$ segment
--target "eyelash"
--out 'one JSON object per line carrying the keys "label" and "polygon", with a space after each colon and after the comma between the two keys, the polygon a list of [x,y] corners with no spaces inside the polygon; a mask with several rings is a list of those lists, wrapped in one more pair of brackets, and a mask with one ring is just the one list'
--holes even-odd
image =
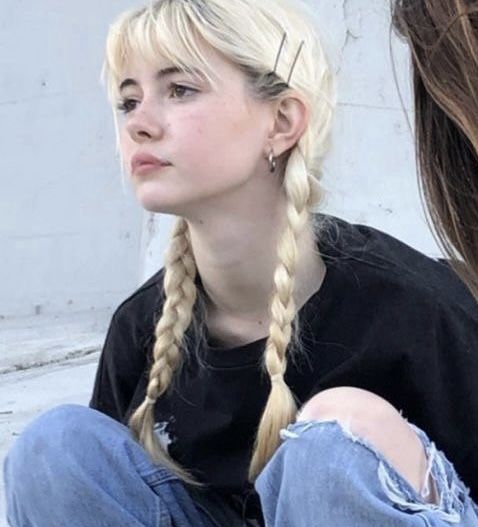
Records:
{"label": "eyelash", "polygon": [[[169,92],[173,93],[174,91],[178,89],[191,92],[191,95],[185,95],[177,97],[172,98],[178,98],[180,99],[191,96],[192,94],[197,93],[198,90],[179,84],[175,83],[171,83],[168,88]],[[130,113],[136,107],[130,108],[131,103],[135,104],[139,102],[133,99],[126,98],[117,105],[117,109],[121,111],[125,114]]]}

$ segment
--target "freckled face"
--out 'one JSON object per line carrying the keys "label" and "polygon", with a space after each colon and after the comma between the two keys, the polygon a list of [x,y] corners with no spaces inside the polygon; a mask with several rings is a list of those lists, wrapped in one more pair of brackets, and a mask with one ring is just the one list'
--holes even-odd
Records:
{"label": "freckled face", "polygon": [[[124,115],[120,120],[120,145],[126,171],[130,173],[137,197],[146,210],[186,216],[200,205],[213,205],[218,198],[239,190],[261,175],[267,168],[264,157],[267,145],[267,137],[272,121],[271,107],[267,104],[252,98],[248,91],[244,74],[208,47],[207,54],[210,65],[217,75],[217,86],[213,87],[201,76],[171,70],[173,65],[160,59],[154,67],[142,60],[134,60],[129,66],[122,80],[130,79],[121,91]],[[142,175],[138,173],[131,174],[131,162],[133,155],[139,152],[151,154],[172,164],[168,167]],[[164,74],[158,76],[160,69]]]}

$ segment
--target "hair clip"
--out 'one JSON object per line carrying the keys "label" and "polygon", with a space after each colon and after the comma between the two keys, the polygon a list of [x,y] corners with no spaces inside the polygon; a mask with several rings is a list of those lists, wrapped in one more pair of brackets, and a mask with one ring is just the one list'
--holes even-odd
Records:
{"label": "hair clip", "polygon": [[299,57],[301,51],[305,43],[304,41],[301,41],[300,45],[294,60],[291,69],[287,81],[288,86],[292,77],[293,72]]}
{"label": "hair clip", "polygon": [[282,50],[284,46],[287,36],[286,32],[285,31],[279,48],[279,50],[276,59],[273,71],[274,74],[276,74],[276,72]]}
{"label": "hair clip", "polygon": [[[275,63],[273,71],[274,74],[277,74],[277,69],[279,62],[287,37],[286,31],[284,32]],[[301,41],[300,45],[297,52],[293,62],[291,68],[289,75],[286,82],[288,86],[292,77],[293,72],[297,63],[300,53],[305,43],[304,41]]]}

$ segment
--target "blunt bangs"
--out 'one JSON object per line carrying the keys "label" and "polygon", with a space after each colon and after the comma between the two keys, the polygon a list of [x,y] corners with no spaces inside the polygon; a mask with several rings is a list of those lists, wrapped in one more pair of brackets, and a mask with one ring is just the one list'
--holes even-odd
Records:
{"label": "blunt bangs", "polygon": [[119,85],[129,64],[136,57],[140,57],[153,65],[157,65],[159,57],[169,62],[174,66],[188,73],[200,72],[211,85],[215,84],[216,75],[209,65],[203,53],[206,42],[201,34],[197,12],[186,2],[180,3],[164,1],[155,12],[148,6],[140,10],[130,11],[121,16],[111,28],[106,45],[106,55],[102,73],[102,80],[106,83],[109,99],[113,104],[120,100]]}

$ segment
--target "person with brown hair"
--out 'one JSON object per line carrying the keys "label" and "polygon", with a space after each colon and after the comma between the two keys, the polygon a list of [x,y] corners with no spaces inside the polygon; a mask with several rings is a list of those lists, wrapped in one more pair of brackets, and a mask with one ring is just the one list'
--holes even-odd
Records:
{"label": "person with brown hair", "polygon": [[424,194],[438,238],[456,270],[478,299],[478,3],[474,0],[393,0],[393,23],[396,30],[410,44],[415,104],[416,145],[420,179]]}
{"label": "person with brown hair", "polygon": [[40,415],[18,438],[5,460],[8,520],[13,527],[238,527],[264,525],[271,527],[406,527],[423,525],[477,527],[478,451],[470,429],[478,427],[478,357],[468,349],[478,346],[478,313],[467,290],[448,268],[378,230],[319,214],[322,162],[327,148],[335,102],[334,82],[311,16],[292,0],[160,0],[121,15],[109,30],[104,72],[116,125],[121,156],[139,201],[146,210],[177,216],[164,266],[119,306],[112,318],[100,360],[89,408],[66,404]]}

